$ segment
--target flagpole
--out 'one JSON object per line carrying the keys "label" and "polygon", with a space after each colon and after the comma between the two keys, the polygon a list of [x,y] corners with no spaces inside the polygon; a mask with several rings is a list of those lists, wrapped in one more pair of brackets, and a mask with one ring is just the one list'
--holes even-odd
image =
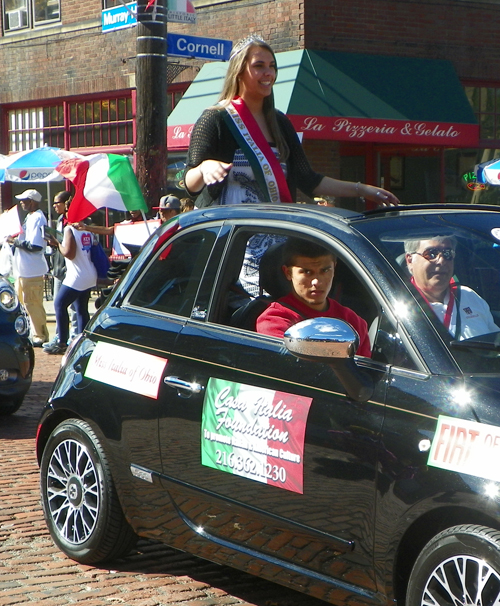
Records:
{"label": "flagpole", "polygon": [[48,181],[46,182],[47,188],[47,203],[48,221],[48,225],[52,227],[51,218],[51,199],[50,182]]}
{"label": "flagpole", "polygon": [[150,227],[147,220],[145,213],[142,209],[141,212],[141,213],[143,220],[145,223],[148,234],[149,235],[151,235]]}

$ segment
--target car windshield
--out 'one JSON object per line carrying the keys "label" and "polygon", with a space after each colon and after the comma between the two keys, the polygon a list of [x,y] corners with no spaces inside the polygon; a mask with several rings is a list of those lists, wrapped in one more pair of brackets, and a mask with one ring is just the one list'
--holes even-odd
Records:
{"label": "car windshield", "polygon": [[[443,213],[424,211],[418,215],[412,213],[361,222],[356,226],[380,251],[406,281],[410,290],[422,307],[431,309],[435,313],[427,314],[450,347],[452,353],[464,372],[483,372],[500,373],[500,213],[476,212],[449,212]],[[456,307],[461,310],[457,318]]]}

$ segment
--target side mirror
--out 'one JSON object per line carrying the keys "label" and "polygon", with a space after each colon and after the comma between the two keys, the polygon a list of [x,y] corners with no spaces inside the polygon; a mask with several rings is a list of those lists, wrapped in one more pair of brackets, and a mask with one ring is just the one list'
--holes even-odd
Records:
{"label": "side mirror", "polygon": [[349,397],[357,401],[368,401],[372,395],[374,390],[374,384],[372,379],[368,374],[357,367],[353,358],[359,344],[359,336],[353,327],[345,321],[331,318],[316,318],[303,321],[290,327],[284,334],[284,343],[290,353],[301,359],[329,364],[345,389]]}

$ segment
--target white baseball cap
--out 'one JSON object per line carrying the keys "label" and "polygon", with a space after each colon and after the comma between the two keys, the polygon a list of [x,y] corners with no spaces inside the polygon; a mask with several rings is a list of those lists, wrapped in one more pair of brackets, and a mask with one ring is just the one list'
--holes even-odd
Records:
{"label": "white baseball cap", "polygon": [[29,189],[18,195],[14,197],[19,200],[24,200],[29,199],[39,203],[43,200],[41,195],[37,190],[33,189]]}

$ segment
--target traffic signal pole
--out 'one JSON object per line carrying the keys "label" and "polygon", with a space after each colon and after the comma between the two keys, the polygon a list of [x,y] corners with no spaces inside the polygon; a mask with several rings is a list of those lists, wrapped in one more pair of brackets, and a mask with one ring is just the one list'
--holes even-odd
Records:
{"label": "traffic signal pole", "polygon": [[167,182],[167,144],[166,140],[167,120],[167,15],[168,0],[157,0],[146,10],[149,0],[138,0],[137,7],[136,74],[136,174],[148,207],[157,206],[161,196],[166,194]]}

